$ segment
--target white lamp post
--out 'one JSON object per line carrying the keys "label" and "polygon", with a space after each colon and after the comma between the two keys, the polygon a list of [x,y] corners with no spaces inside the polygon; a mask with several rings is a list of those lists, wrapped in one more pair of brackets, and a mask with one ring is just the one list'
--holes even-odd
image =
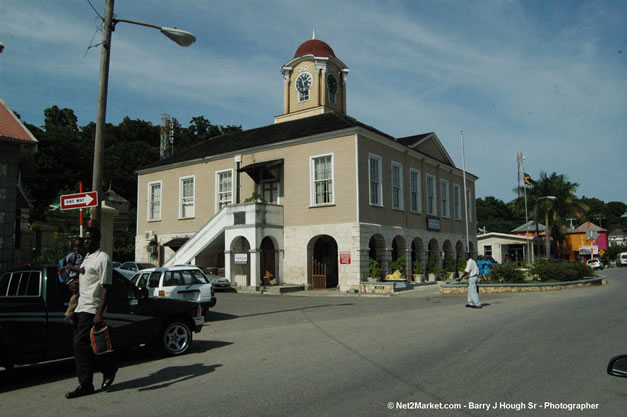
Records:
{"label": "white lamp post", "polygon": [[98,105],[95,136],[92,187],[92,191],[97,191],[99,200],[98,204],[91,213],[92,225],[100,227],[101,215],[102,187],[103,165],[104,133],[105,126],[109,71],[109,65],[111,45],[111,34],[115,29],[115,25],[121,22],[150,27],[160,30],[166,36],[181,46],[189,46],[195,42],[196,38],[189,32],[173,28],[162,27],[146,23],[122,19],[113,19],[114,0],[106,0],[102,40],[99,84]]}

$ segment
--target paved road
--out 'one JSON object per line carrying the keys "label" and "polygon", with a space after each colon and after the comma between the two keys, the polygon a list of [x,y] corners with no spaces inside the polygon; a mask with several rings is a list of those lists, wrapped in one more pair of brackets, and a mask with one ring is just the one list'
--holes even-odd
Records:
{"label": "paved road", "polygon": [[[88,415],[135,416],[373,416],[399,415],[414,416],[624,416],[627,408],[627,379],[610,377],[604,372],[608,359],[614,355],[627,352],[625,301],[627,293],[627,268],[604,271],[610,282],[607,286],[542,293],[482,295],[482,302],[489,305],[480,310],[465,309],[462,296],[441,296],[430,287],[392,297],[345,296],[285,296],[220,294],[212,320],[197,337],[191,354],[164,360],[140,349],[125,359],[113,391],[69,401],[62,396],[76,384],[71,360],[18,368],[10,375],[0,371],[0,416],[84,416]],[[559,407],[599,407],[587,410],[544,408],[547,401]],[[432,409],[402,409],[414,407],[462,407],[456,410]],[[491,405],[491,409],[478,409],[483,404]]]}

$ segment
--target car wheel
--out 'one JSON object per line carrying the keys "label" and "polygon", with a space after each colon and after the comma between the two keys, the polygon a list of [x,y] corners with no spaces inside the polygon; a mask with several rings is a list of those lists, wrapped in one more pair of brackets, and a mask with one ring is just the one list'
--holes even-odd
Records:
{"label": "car wheel", "polygon": [[168,355],[179,355],[185,353],[191,345],[193,336],[189,326],[185,322],[177,320],[172,320],[165,325],[161,334],[161,349]]}

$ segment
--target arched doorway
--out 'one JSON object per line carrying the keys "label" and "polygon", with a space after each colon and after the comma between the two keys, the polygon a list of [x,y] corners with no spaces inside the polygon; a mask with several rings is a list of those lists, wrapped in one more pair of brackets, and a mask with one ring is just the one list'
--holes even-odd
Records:
{"label": "arched doorway", "polygon": [[279,279],[276,266],[276,251],[274,243],[270,237],[266,236],[262,241],[260,247],[260,265],[261,281],[263,285],[275,285],[279,284]]}
{"label": "arched doorway", "polygon": [[370,238],[369,243],[369,259],[375,260],[379,266],[383,271],[386,266],[384,264],[386,243],[384,237],[379,234],[375,234]]}
{"label": "arched doorway", "polygon": [[429,279],[437,279],[436,273],[441,267],[441,261],[440,256],[439,245],[436,239],[431,239],[428,244],[428,250],[427,271],[430,275]]}
{"label": "arched doorway", "polygon": [[[411,244],[411,262],[412,274],[415,273],[418,275],[424,274],[425,270],[425,252],[423,243],[421,238],[414,238]],[[419,259],[422,263],[422,268],[419,268],[419,271],[414,271],[416,264]]]}
{"label": "arched doorway", "polygon": [[230,251],[231,249],[231,275],[234,279],[237,285],[242,286],[250,286],[250,245],[247,239],[241,236],[240,236],[232,240]]}
{"label": "arched doorway", "polygon": [[311,284],[313,289],[335,288],[339,285],[338,266],[338,247],[335,239],[327,235],[323,235],[315,237],[311,240],[308,246],[308,250],[310,262],[310,268]]}

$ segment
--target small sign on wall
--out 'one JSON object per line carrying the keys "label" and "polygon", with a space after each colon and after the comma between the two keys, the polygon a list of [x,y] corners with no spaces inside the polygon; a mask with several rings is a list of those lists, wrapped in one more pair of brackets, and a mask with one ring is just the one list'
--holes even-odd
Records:
{"label": "small sign on wall", "polygon": [[234,264],[242,265],[246,265],[248,257],[246,253],[237,253],[235,254],[234,255]]}
{"label": "small sign on wall", "polygon": [[341,251],[340,254],[340,264],[351,264],[351,252],[349,251]]}
{"label": "small sign on wall", "polygon": [[428,217],[427,217],[427,229],[430,230],[439,231],[441,228],[440,218]]}

